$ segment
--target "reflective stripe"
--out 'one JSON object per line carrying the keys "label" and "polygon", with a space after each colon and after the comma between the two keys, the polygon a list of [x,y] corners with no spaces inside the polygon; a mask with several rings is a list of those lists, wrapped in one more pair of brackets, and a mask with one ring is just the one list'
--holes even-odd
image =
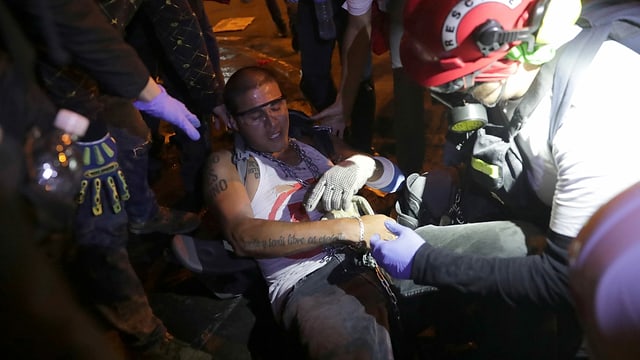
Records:
{"label": "reflective stripe", "polygon": [[487,163],[480,159],[473,157],[472,156],[471,163],[472,168],[494,179],[497,179],[501,177],[501,167]]}

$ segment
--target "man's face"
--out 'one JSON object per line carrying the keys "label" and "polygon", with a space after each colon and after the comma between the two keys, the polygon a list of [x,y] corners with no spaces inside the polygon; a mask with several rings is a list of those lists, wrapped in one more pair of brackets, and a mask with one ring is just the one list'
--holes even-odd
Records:
{"label": "man's face", "polygon": [[268,82],[243,94],[237,101],[238,112],[233,117],[240,133],[243,137],[246,143],[252,148],[258,151],[273,153],[279,152],[285,149],[288,145],[288,133],[289,121],[287,104],[277,83],[273,82]]}
{"label": "man's face", "polygon": [[504,94],[503,90],[505,85],[505,80],[484,82],[475,82],[475,77],[473,74],[462,78],[460,78],[440,86],[430,88],[431,91],[436,93],[443,94],[459,93],[460,94],[467,94],[473,97],[474,99],[483,104],[490,107],[495,105],[501,98]]}

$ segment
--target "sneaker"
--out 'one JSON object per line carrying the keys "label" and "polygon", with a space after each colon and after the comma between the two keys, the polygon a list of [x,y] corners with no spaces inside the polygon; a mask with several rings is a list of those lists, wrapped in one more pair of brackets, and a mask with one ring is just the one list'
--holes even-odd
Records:
{"label": "sneaker", "polygon": [[146,351],[142,354],[141,359],[148,360],[212,360],[213,358],[211,354],[194,348],[187,343],[177,339],[167,332],[163,341],[158,345]]}
{"label": "sneaker", "polygon": [[187,233],[195,230],[199,226],[201,221],[199,215],[195,213],[172,209],[165,207],[159,207],[158,213],[152,218],[146,221],[130,221],[129,226],[130,232],[134,234],[147,234],[156,232],[166,234],[174,234]]}

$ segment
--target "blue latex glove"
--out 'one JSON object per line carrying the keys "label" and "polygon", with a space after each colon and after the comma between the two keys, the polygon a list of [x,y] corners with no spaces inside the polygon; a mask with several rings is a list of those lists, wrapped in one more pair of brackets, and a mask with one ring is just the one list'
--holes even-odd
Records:
{"label": "blue latex glove", "polygon": [[140,100],[134,102],[134,106],[139,110],[155,117],[163,119],[185,132],[190,139],[195,140],[199,139],[200,135],[197,129],[200,125],[198,118],[187,109],[183,103],[170,96],[162,86],[158,85],[162,92],[150,101],[145,102]]}
{"label": "blue latex glove", "polygon": [[117,160],[117,149],[115,140],[109,133],[103,138],[94,142],[76,142],[82,156],[83,168],[83,177],[81,181],[80,193],[77,198],[78,204],[82,204],[88,197],[92,202],[91,206],[93,215],[98,216],[104,212],[103,205],[107,200],[113,213],[119,213],[123,207],[123,201],[128,200],[130,196],[123,172],[120,169]]}
{"label": "blue latex glove", "polygon": [[390,240],[386,241],[381,239],[379,234],[374,234],[370,240],[370,245],[372,249],[372,254],[378,264],[382,266],[392,277],[400,279],[410,279],[412,270],[413,261],[415,254],[420,247],[426,243],[418,234],[411,229],[391,221],[386,221],[385,226],[389,231],[398,237],[394,240]]}

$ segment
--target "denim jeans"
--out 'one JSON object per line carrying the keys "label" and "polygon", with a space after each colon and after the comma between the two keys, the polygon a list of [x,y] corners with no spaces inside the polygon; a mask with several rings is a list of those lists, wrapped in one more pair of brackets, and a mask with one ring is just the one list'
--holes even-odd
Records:
{"label": "denim jeans", "polygon": [[441,226],[427,225],[414,230],[431,245],[448,249],[457,253],[491,257],[518,257],[540,251],[545,244],[546,234],[543,230],[529,223],[520,221],[489,221],[491,222],[471,223],[459,225]]}
{"label": "denim jeans", "polygon": [[[448,319],[463,315],[460,321],[462,327],[455,330],[460,332],[472,330],[477,332],[474,336],[479,345],[480,358],[503,359],[567,359],[557,354],[570,352],[576,332],[575,324],[570,312],[550,308],[531,306],[514,306],[494,297],[478,297],[449,294],[448,302],[441,311],[448,312]],[[520,257],[540,253],[546,244],[546,235],[544,230],[530,223],[515,221],[493,221],[487,222],[445,226],[427,225],[414,230],[429,243],[434,246],[448,249],[456,253],[487,257]],[[476,309],[474,316],[464,315],[465,306]],[[461,310],[449,305],[458,303]]]}
{"label": "denim jeans", "polygon": [[282,311],[281,321],[288,332],[296,335],[307,353],[309,359],[393,359],[393,351],[390,330],[393,326],[389,313],[390,300],[372,268],[354,266],[349,260],[349,255],[336,254],[324,267],[314,272],[296,284],[290,293]]}

